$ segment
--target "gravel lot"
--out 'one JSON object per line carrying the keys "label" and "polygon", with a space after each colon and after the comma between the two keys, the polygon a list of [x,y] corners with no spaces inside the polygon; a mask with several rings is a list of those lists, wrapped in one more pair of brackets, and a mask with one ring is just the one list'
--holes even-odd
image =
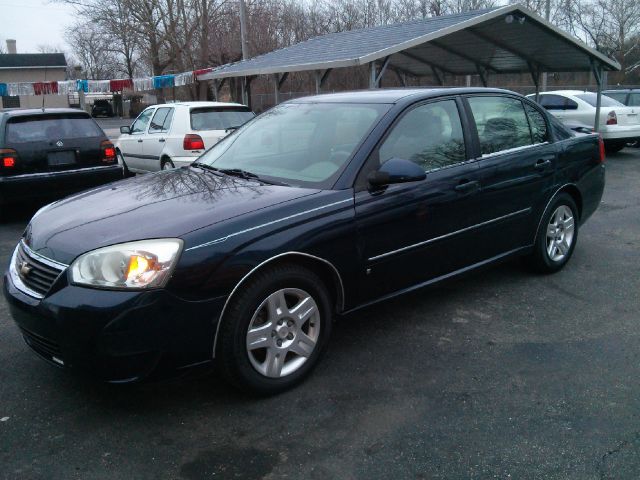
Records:
{"label": "gravel lot", "polygon": [[[562,479],[637,478],[640,471],[640,274],[640,150],[627,149],[609,159],[606,191],[601,207],[581,231],[573,259],[566,269],[551,277],[527,274],[516,260],[440,286],[399,298],[338,321],[325,359],[309,380],[294,390],[270,399],[257,399],[238,394],[209,371],[195,372],[184,378],[122,387],[93,383],[47,365],[27,349],[9,315],[3,298],[0,303],[0,479],[174,479],[229,478],[390,479],[489,478]],[[0,259],[4,266],[33,210],[15,211],[0,224]]]}

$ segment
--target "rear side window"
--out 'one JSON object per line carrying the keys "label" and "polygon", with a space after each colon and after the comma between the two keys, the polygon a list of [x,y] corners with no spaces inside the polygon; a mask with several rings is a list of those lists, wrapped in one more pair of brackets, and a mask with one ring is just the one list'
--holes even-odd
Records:
{"label": "rear side window", "polygon": [[547,110],[574,110],[578,108],[578,104],[574,101],[566,97],[560,95],[548,94],[540,95],[539,103]]}
{"label": "rear side window", "polygon": [[225,130],[232,127],[238,127],[242,125],[253,118],[254,114],[248,109],[243,107],[233,108],[223,108],[209,107],[207,108],[200,108],[192,109],[190,113],[192,130]]}
{"label": "rear side window", "polygon": [[[588,92],[581,94],[576,94],[575,97],[580,99],[586,102],[591,106],[596,107],[597,103],[597,94]],[[601,97],[601,106],[605,107],[609,107],[624,106],[623,104],[616,100],[608,96],[603,94]]]}
{"label": "rear side window", "polygon": [[149,128],[149,133],[168,132],[173,114],[173,108],[158,108],[155,113],[150,123]]}
{"label": "rear side window", "polygon": [[47,142],[75,138],[101,137],[105,135],[100,128],[90,117],[69,115],[63,116],[41,115],[39,116],[15,117],[10,120],[6,127],[6,143]]}
{"label": "rear side window", "polygon": [[547,126],[544,116],[535,108],[525,103],[525,110],[528,117],[534,144],[539,143],[543,143],[548,141],[548,137]]}
{"label": "rear side window", "polygon": [[506,97],[498,97],[485,96],[481,97],[472,97],[468,99],[476,125],[481,147],[481,154],[484,155],[532,144],[532,139],[528,120],[521,101],[517,99]]}

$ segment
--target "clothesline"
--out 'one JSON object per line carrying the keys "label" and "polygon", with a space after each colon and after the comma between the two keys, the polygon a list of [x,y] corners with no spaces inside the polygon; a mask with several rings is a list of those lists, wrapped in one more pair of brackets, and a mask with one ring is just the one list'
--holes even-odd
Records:
{"label": "clothesline", "polygon": [[113,93],[125,91],[143,91],[155,89],[193,84],[200,76],[213,71],[213,67],[175,74],[169,74],[157,76],[129,79],[95,80],[73,80],[42,82],[24,82],[0,83],[0,96],[39,95],[51,94],[66,95],[77,92],[94,93]]}

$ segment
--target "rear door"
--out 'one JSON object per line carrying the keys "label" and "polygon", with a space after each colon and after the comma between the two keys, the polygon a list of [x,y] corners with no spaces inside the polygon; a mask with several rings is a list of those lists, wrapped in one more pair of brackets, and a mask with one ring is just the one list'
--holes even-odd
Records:
{"label": "rear door", "polygon": [[149,123],[148,132],[144,139],[143,146],[143,157],[141,160],[141,164],[144,169],[150,171],[155,171],[160,170],[161,166],[160,159],[166,144],[167,139],[170,129],[174,112],[174,107],[158,107]]}
{"label": "rear door", "polygon": [[148,108],[139,115],[130,127],[130,134],[123,134],[119,137],[118,142],[120,149],[128,168],[136,170],[144,170],[143,152],[145,136],[152,116],[155,108]]}
{"label": "rear door", "polygon": [[5,147],[13,149],[17,152],[18,161],[13,174],[47,172],[92,167],[104,165],[102,148],[101,143],[107,139],[103,131],[88,114],[81,112],[71,112],[67,113],[47,113],[34,115],[14,116],[9,118],[5,127]]}
{"label": "rear door", "polygon": [[477,164],[479,171],[481,190],[477,198],[476,208],[481,212],[480,221],[485,225],[477,230],[476,246],[485,260],[531,244],[532,240],[531,231],[535,226],[542,207],[554,184],[554,175],[557,154],[555,145],[549,142],[548,126],[544,114],[531,104],[516,97],[497,95],[473,95],[466,98],[469,113],[477,134],[478,141]]}

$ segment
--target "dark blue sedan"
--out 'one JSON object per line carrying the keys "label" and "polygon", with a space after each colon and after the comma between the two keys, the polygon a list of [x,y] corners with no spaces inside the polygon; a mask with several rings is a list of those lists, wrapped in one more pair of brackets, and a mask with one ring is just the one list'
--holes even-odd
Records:
{"label": "dark blue sedan", "polygon": [[28,345],[43,358],[60,367],[88,371],[112,382],[136,381],[156,372],[215,361],[230,382],[244,389],[265,394],[280,392],[303,379],[316,365],[328,343],[333,319],[389,298],[510,257],[521,256],[538,272],[556,272],[568,263],[576,244],[579,227],[597,208],[604,188],[604,150],[598,135],[575,136],[537,105],[516,93],[494,89],[419,89],[355,92],[295,99],[260,115],[210,149],[191,166],[126,180],[82,193],[47,206],[34,216],[15,250],[3,287],[13,315]]}

